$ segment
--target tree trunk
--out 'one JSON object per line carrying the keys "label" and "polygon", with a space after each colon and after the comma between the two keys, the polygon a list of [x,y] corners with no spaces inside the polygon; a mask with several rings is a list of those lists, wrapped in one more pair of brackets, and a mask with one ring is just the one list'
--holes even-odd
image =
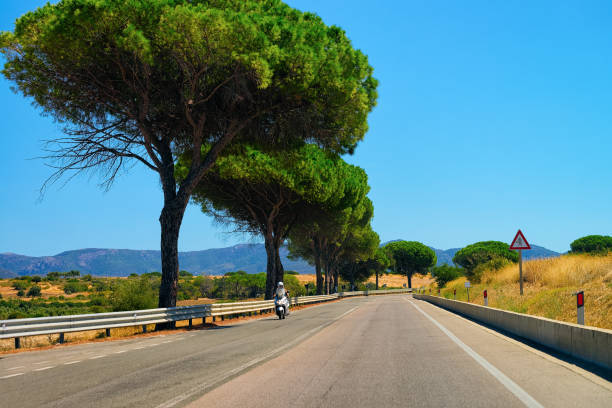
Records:
{"label": "tree trunk", "polygon": [[380,289],[379,288],[379,275],[378,271],[375,272],[376,276],[376,290]]}
{"label": "tree trunk", "polygon": [[338,267],[334,267],[333,269],[334,277],[334,288],[333,286],[334,292],[332,293],[336,293],[338,292],[339,280],[339,269]]}
{"label": "tree trunk", "polygon": [[[178,274],[179,270],[178,243],[180,228],[185,210],[185,206],[176,197],[170,201],[166,202],[159,218],[161,229],[161,252],[162,274],[159,296],[158,307],[163,308],[172,307],[176,307]],[[175,322],[157,323],[156,330],[166,329],[175,327]]]}
{"label": "tree trunk", "polygon": [[316,295],[322,295],[323,291],[323,278],[321,270],[321,258],[320,251],[319,242],[316,237],[313,241],[313,254],[315,263],[316,279]]}
{"label": "tree trunk", "polygon": [[276,252],[274,246],[274,240],[271,232],[264,234],[265,246],[267,257],[266,282],[265,300],[266,298],[268,300],[273,298],[276,285],[276,269],[277,265],[276,256]]}
{"label": "tree trunk", "polygon": [[409,273],[408,271],[407,276],[408,284],[408,288],[412,288],[411,283],[411,281],[412,273]]}
{"label": "tree trunk", "polygon": [[276,276],[275,281],[275,285],[279,282],[284,281],[284,269],[282,265],[280,254],[280,249],[281,243],[276,241],[278,241],[279,240],[275,240],[275,270]]}

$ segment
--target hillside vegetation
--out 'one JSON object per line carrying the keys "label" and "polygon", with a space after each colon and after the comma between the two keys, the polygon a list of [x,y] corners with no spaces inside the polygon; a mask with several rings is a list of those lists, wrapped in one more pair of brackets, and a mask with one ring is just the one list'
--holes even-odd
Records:
{"label": "hillside vegetation", "polygon": [[[483,273],[480,283],[472,283],[470,290],[470,302],[482,305],[484,303],[483,290],[488,289],[489,306],[506,310],[540,316],[552,319],[576,323],[576,297],[572,294],[582,289],[585,293],[585,323],[590,326],[612,329],[612,254],[602,256],[582,254],[572,254],[554,258],[531,260],[523,262],[524,296],[519,296],[519,273],[517,264],[508,265],[498,270],[488,270]],[[449,282],[441,291],[442,296],[453,299],[453,290],[457,289],[457,300],[467,301],[467,294],[464,284],[466,278],[462,277]],[[438,292],[435,284],[431,286],[433,294]]]}

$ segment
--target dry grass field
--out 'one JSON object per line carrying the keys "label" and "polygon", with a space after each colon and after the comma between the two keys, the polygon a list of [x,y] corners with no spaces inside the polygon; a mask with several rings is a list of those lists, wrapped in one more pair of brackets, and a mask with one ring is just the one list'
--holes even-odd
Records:
{"label": "dry grass field", "polygon": [[[483,304],[483,290],[488,289],[489,306],[574,323],[576,322],[576,298],[573,293],[584,289],[585,297],[585,323],[591,326],[612,329],[612,254],[605,256],[577,255],[566,255],[556,258],[531,260],[523,262],[524,288],[524,296],[521,297],[519,292],[518,265],[510,265],[498,271],[486,271],[480,283],[473,283],[470,292],[470,303]],[[467,300],[467,294],[464,286],[465,278],[461,278],[448,283],[442,290],[442,296],[453,299],[453,289],[457,289],[457,300]],[[434,292],[438,291],[433,283]]]}
{"label": "dry grass field", "polygon": [[[405,276],[401,275],[384,274],[379,276],[379,288],[386,284],[389,287],[403,287],[404,284],[407,284],[407,280]],[[425,286],[431,284],[433,280],[430,275],[414,275],[412,278],[412,286],[415,287]],[[316,276],[313,274],[303,274],[299,275],[295,275],[301,284],[311,283],[312,285],[316,280]],[[375,283],[375,276],[373,276],[366,282],[371,283]]]}

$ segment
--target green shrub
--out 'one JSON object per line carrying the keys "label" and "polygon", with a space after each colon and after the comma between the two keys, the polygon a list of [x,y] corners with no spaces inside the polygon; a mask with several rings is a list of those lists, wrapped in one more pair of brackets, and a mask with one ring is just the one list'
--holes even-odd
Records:
{"label": "green shrub", "polygon": [[306,294],[306,290],[304,286],[300,284],[299,280],[293,275],[285,275],[283,279],[285,280],[283,282],[286,289],[290,292],[290,296],[294,297],[295,296],[303,296]]}
{"label": "green shrub", "polygon": [[28,284],[28,283],[22,280],[15,280],[17,281],[13,281],[12,287],[16,290],[21,291],[23,291],[27,289],[29,285]]}
{"label": "green shrub", "polygon": [[66,294],[68,294],[87,291],[88,287],[89,286],[85,283],[74,280],[73,280],[66,282],[63,289]]}
{"label": "green shrub", "polygon": [[42,280],[42,278],[40,276],[36,275],[34,276],[32,276],[31,281],[37,283],[41,282]]}
{"label": "green shrub", "polygon": [[602,254],[606,254],[612,250],[612,236],[593,235],[589,235],[575,240],[570,245],[572,253],[583,253]]}
{"label": "green shrub", "polygon": [[17,296],[22,297],[26,294],[25,293],[24,290],[20,290],[17,292]]}
{"label": "green shrub", "polygon": [[438,287],[440,288],[444,287],[447,283],[464,275],[464,270],[461,268],[450,266],[446,264],[432,268],[432,275],[433,275]]}
{"label": "green shrub", "polygon": [[60,276],[60,272],[49,272],[46,277],[48,281],[53,281],[58,280]]}
{"label": "green shrub", "polygon": [[298,275],[300,274],[296,271],[290,270],[284,272],[286,276],[287,275]]}
{"label": "green shrub", "polygon": [[186,277],[193,277],[193,274],[190,273],[186,271],[179,271],[179,277],[185,278]]}
{"label": "green shrub", "polygon": [[110,302],[114,311],[138,310],[154,308],[157,306],[157,295],[151,284],[150,280],[146,278],[121,280],[114,285],[110,298]]}
{"label": "green shrub", "polygon": [[36,297],[41,296],[41,287],[36,285],[35,285],[31,287],[30,288],[27,293],[27,296],[30,297]]}
{"label": "green shrub", "polygon": [[136,273],[132,273],[127,277],[132,278],[136,278],[140,276]]}

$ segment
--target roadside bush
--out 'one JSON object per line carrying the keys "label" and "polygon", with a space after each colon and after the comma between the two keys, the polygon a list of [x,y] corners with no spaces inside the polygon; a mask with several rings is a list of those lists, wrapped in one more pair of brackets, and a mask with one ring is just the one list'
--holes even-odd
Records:
{"label": "roadside bush", "polygon": [[134,279],[120,280],[114,285],[110,298],[110,302],[114,311],[139,310],[153,308],[157,306],[157,295],[150,283],[149,279],[144,278]]}
{"label": "roadside bush", "polygon": [[583,253],[600,254],[604,255],[612,250],[612,236],[593,235],[589,235],[575,240],[570,245],[572,253]]}
{"label": "roadside bush", "polygon": [[41,287],[36,285],[35,285],[31,287],[30,288],[27,293],[27,296],[30,297],[37,297],[41,296]]}
{"label": "roadside bush", "polygon": [[194,279],[194,284],[198,287],[201,297],[206,297],[210,298],[213,296],[214,286],[214,281],[212,278],[205,276],[199,276]]}
{"label": "roadside bush", "polygon": [[88,287],[89,286],[85,283],[74,280],[73,280],[66,282],[63,289],[66,294],[70,294],[79,292],[83,292],[87,291]]}
{"label": "roadside bush", "polygon": [[283,283],[284,283],[286,289],[290,292],[290,296],[303,296],[306,294],[306,290],[304,286],[300,284],[299,280],[293,275],[289,275],[285,274]]}
{"label": "roadside bush", "polygon": [[28,284],[28,283],[22,280],[15,280],[17,281],[13,281],[12,287],[16,290],[19,291],[23,291],[27,289],[29,285]]}
{"label": "roadside bush", "polygon": [[432,268],[432,275],[433,275],[438,287],[440,288],[444,287],[447,283],[464,275],[464,270],[461,268],[450,266],[446,264]]}

